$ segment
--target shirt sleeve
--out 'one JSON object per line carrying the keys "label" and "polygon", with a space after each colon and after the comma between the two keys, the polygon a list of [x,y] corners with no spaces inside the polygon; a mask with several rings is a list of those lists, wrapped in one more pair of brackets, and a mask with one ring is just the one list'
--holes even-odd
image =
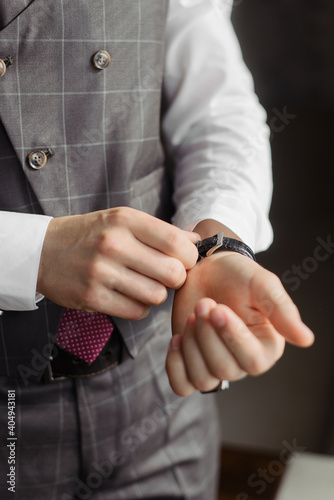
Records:
{"label": "shirt sleeve", "polygon": [[252,77],[244,63],[239,45],[230,20],[230,0],[171,0],[167,25],[164,85],[164,111],[162,123],[162,131],[167,153],[172,158],[173,166],[175,214],[173,222],[180,227],[190,229],[200,221],[208,218],[217,220],[227,226],[256,251],[266,250],[272,240],[272,230],[268,216],[272,192],[272,181],[269,130],[266,124],[266,115],[255,94]]}
{"label": "shirt sleeve", "polygon": [[0,310],[13,310],[20,311],[37,309],[36,302],[44,297],[36,292],[36,287],[40,258],[45,235],[48,225],[52,217],[39,215],[16,213],[0,211],[0,250],[1,254],[0,293]]}

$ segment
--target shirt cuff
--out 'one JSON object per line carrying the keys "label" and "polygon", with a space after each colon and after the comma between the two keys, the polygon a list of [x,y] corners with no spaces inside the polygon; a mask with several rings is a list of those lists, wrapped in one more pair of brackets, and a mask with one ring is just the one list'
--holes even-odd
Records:
{"label": "shirt cuff", "polygon": [[[175,215],[172,223],[184,230],[193,231],[196,225],[204,220],[211,219],[219,222],[229,228],[233,232],[256,253],[266,250],[271,244],[273,240],[273,233],[271,225],[266,215],[250,203],[245,204],[240,198],[226,197],[222,201],[198,210],[198,204],[193,201],[181,208]],[[247,217],[244,216],[247,212]]]}
{"label": "shirt cuff", "polygon": [[37,280],[41,253],[47,228],[52,217],[41,215],[27,214],[0,211],[0,260],[3,265],[3,270],[0,277],[0,309],[5,310],[25,311],[37,309],[36,303],[44,297],[36,292]]}

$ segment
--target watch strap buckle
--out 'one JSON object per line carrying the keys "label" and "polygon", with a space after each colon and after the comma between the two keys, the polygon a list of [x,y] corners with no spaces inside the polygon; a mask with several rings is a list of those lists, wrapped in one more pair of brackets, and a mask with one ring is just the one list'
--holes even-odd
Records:
{"label": "watch strap buckle", "polygon": [[223,242],[224,234],[223,232],[219,232],[216,236],[217,241],[216,241],[215,245],[210,248],[206,253],[207,258],[209,256],[210,256],[217,250],[223,246]]}

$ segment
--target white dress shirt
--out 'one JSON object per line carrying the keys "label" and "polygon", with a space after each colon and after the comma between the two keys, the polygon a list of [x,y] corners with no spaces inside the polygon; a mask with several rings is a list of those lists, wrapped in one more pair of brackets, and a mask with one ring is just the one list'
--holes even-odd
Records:
{"label": "white dress shirt", "polygon": [[[267,249],[272,240],[272,231],[268,218],[272,189],[269,131],[265,123],[266,117],[254,93],[252,79],[242,59],[241,52],[230,21],[231,0],[171,0],[167,22],[164,91],[168,105],[162,124],[168,153],[173,157],[175,186],[174,199],[177,208],[172,222],[182,228],[191,229],[200,221],[208,218],[217,220],[227,226],[256,251]],[[41,296],[35,292],[41,252],[46,231],[51,217],[18,213],[0,212],[0,310],[33,310]]]}

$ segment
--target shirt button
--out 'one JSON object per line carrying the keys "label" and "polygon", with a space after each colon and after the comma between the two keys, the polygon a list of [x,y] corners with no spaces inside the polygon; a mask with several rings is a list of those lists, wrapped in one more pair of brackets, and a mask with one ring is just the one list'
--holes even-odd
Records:
{"label": "shirt button", "polygon": [[108,67],[110,62],[110,56],[108,52],[103,50],[100,51],[94,54],[93,59],[93,65],[98,69],[104,69]]}
{"label": "shirt button", "polygon": [[29,153],[28,158],[28,162],[30,167],[36,170],[38,170],[42,168],[46,165],[49,156],[50,157],[54,155],[54,154],[50,148],[45,152],[41,150],[36,150]]}

